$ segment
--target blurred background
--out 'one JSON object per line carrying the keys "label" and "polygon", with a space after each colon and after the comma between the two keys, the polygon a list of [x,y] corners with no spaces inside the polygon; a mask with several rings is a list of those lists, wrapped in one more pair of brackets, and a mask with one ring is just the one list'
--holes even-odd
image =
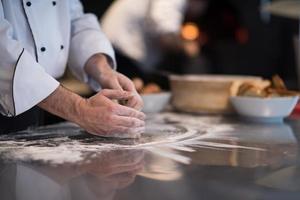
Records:
{"label": "blurred background", "polygon": [[[166,53],[155,68],[159,71],[165,71],[182,74],[191,73],[237,74],[262,76],[268,78],[275,74],[279,74],[287,83],[290,88],[298,88],[297,73],[297,63],[294,38],[298,35],[298,20],[272,15],[259,9],[264,5],[273,1],[267,0],[187,0],[187,5],[185,9],[181,30],[181,37],[189,44],[185,44],[185,51],[171,51]],[[109,8],[117,1],[105,0],[97,1],[87,0],[82,0],[86,11],[96,14],[100,20]],[[132,7],[137,6],[132,3]],[[164,17],[174,17],[165,15]],[[120,67],[123,64],[119,62]]]}
{"label": "blurred background", "polygon": [[[297,57],[298,20],[294,18],[282,17],[261,10],[263,6],[275,2],[270,0],[155,0],[102,0],[98,1],[90,0],[82,0],[86,12],[94,13],[100,20],[104,30],[107,34],[116,50],[119,71],[130,77],[140,77],[146,82],[158,82],[165,90],[169,87],[165,75],[172,74],[224,74],[255,75],[268,78],[277,73],[283,78],[290,89],[299,89]],[[90,92],[86,86],[71,81],[69,72],[63,82],[71,89],[83,95],[88,95]]]}

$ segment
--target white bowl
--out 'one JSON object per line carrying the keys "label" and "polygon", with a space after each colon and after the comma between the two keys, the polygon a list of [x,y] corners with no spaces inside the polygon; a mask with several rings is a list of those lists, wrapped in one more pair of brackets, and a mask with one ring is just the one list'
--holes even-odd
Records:
{"label": "white bowl", "polygon": [[142,98],[144,102],[144,106],[142,110],[143,112],[150,113],[154,113],[163,111],[168,104],[170,100],[171,96],[171,93],[169,92],[160,92],[162,93],[147,94],[141,95]]}
{"label": "white bowl", "polygon": [[270,98],[248,97],[231,97],[231,102],[237,113],[251,120],[265,122],[282,122],[284,118],[289,116],[295,107],[300,97],[296,96],[294,97],[275,97]]}

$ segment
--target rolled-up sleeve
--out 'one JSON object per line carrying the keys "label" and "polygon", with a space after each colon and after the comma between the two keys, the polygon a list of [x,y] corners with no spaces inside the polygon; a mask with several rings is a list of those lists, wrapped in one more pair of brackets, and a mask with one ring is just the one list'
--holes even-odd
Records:
{"label": "rolled-up sleeve", "polygon": [[84,69],[85,64],[90,57],[98,53],[104,54],[110,58],[109,60],[112,62],[112,66],[115,70],[116,64],[114,52],[111,44],[101,29],[100,25],[96,17],[92,14],[84,14],[81,2],[78,0],[70,0],[71,11],[71,39],[69,59],[68,63],[71,70],[78,79],[84,82],[89,84],[94,90],[99,91],[100,85],[87,74]]}
{"label": "rolled-up sleeve", "polygon": [[20,42],[12,38],[13,30],[9,22],[4,17],[2,4],[0,0],[0,114],[7,116],[16,116],[28,110],[40,102],[47,97],[59,86],[59,82],[46,73],[44,69],[26,49],[24,49]]}

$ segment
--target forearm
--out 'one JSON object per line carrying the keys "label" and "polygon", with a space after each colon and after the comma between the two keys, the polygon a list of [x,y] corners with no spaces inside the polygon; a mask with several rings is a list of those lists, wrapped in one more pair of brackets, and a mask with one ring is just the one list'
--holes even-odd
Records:
{"label": "forearm", "polygon": [[101,83],[101,75],[106,72],[112,70],[109,60],[104,54],[99,53],[92,56],[86,63],[84,68],[86,73],[90,76],[95,80],[100,83]]}
{"label": "forearm", "polygon": [[76,94],[68,90],[61,86],[59,86],[56,90],[45,99],[37,105],[41,108],[53,114],[72,122],[79,123],[79,118],[81,115],[80,107],[81,108],[84,101],[85,101],[83,98]]}

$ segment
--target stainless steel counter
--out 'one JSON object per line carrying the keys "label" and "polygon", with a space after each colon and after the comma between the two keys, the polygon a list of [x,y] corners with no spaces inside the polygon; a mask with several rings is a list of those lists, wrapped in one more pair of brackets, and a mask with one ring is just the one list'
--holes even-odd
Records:
{"label": "stainless steel counter", "polygon": [[170,113],[163,113],[149,116],[146,134],[141,139],[135,140],[128,139],[122,140],[90,136],[76,126],[69,123],[29,130],[9,135],[0,136],[0,200],[21,199],[29,200],[42,199],[131,199],[198,199],[300,199],[300,177],[299,156],[300,122],[291,120],[282,124],[258,124],[241,121],[235,118],[218,116],[198,116]]}

